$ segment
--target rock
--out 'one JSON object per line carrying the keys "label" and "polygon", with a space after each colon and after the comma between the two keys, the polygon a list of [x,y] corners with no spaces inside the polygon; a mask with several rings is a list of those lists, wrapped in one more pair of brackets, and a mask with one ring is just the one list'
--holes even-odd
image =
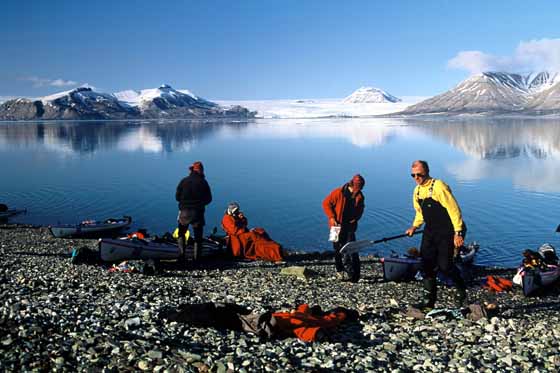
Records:
{"label": "rock", "polygon": [[140,317],[135,317],[126,320],[124,325],[127,330],[133,327],[139,326],[141,325],[141,321]]}
{"label": "rock", "polygon": [[144,371],[150,369],[149,363],[147,361],[143,360],[142,360],[138,362],[138,367],[139,369]]}
{"label": "rock", "polygon": [[147,353],[148,357],[152,359],[162,359],[163,355],[161,351],[157,350],[152,350]]}
{"label": "rock", "polygon": [[309,270],[305,267],[301,266],[292,266],[290,267],[282,268],[280,272],[280,274],[285,275],[295,276],[296,277],[303,280],[307,280],[310,278],[311,274]]}

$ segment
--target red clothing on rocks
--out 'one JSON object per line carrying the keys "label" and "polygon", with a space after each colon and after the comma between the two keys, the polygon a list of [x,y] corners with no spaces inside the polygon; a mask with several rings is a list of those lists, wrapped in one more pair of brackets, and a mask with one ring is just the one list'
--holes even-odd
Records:
{"label": "red clothing on rocks", "polygon": [[333,329],[341,323],[347,318],[347,314],[343,310],[339,310],[332,312],[320,315],[313,314],[308,304],[303,304],[298,306],[295,311],[287,312],[277,312],[272,314],[277,323],[276,327],[283,335],[290,336],[295,336],[300,339],[307,342],[311,342],[319,340],[323,336],[322,329]]}
{"label": "red clothing on rocks", "polygon": [[222,220],[222,227],[228,236],[226,239],[228,247],[235,257],[241,257],[254,260],[264,260],[276,262],[282,261],[281,246],[270,238],[263,228],[255,228],[250,231],[247,228],[247,219],[243,216],[225,214]]}

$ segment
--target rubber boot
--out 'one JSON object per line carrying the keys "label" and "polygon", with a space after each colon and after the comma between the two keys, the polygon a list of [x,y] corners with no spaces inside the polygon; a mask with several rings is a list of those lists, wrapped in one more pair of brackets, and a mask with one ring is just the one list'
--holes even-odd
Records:
{"label": "rubber boot", "polygon": [[434,308],[437,294],[437,287],[435,278],[423,278],[423,292],[422,297],[419,303],[417,303],[414,307],[421,310],[432,309]]}
{"label": "rubber boot", "polygon": [[457,308],[461,308],[465,306],[466,305],[467,295],[466,289],[464,286],[460,287],[459,286],[456,288],[455,301],[455,305]]}
{"label": "rubber boot", "polygon": [[199,261],[201,257],[201,243],[197,242],[195,242],[193,248],[193,258],[194,262],[199,262]]}
{"label": "rubber boot", "polygon": [[179,263],[182,267],[186,266],[187,259],[186,254],[186,240],[184,236],[178,238],[179,256]]}
{"label": "rubber boot", "polygon": [[454,298],[455,306],[460,309],[466,305],[467,297],[466,286],[465,282],[457,268],[454,268],[451,274],[452,275],[452,279],[455,283],[456,291]]}

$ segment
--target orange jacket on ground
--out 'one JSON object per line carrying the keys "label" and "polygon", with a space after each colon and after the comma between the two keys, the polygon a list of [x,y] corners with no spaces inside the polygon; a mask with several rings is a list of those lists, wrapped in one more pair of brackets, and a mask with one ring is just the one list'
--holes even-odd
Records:
{"label": "orange jacket on ground", "polygon": [[[353,220],[356,222],[361,218],[364,210],[364,197],[361,191],[359,191],[354,199],[355,205],[353,209],[354,215],[352,216],[343,216],[346,204],[349,200],[345,195],[345,188],[349,187],[346,183],[344,186],[334,189],[324,200],[322,205],[325,213],[329,220],[329,229],[331,225],[330,219],[333,218],[340,224],[346,225]],[[357,227],[357,223],[353,225]]]}
{"label": "orange jacket on ground", "polygon": [[277,323],[277,327],[281,334],[289,336],[295,336],[300,339],[307,342],[317,341],[323,335],[322,330],[334,328],[346,319],[347,315],[344,311],[333,312],[320,316],[313,315],[308,304],[303,304],[298,306],[296,310],[291,312],[280,312],[272,313]]}
{"label": "orange jacket on ground", "polygon": [[244,217],[239,218],[231,215],[225,214],[222,220],[222,226],[228,237],[226,238],[227,246],[231,251],[233,256],[238,257],[255,260],[263,260],[277,262],[282,260],[282,250],[281,245],[270,239],[267,233],[261,228],[255,228],[249,232],[247,229],[247,219]]}

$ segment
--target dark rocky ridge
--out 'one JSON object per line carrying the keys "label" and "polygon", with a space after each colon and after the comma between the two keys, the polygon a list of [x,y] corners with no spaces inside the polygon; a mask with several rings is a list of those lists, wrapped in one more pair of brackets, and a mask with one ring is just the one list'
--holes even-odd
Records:
{"label": "dark rocky ridge", "polygon": [[111,94],[99,93],[87,87],[77,88],[52,99],[32,100],[21,98],[10,100],[0,104],[0,120],[10,121],[31,120],[109,120],[132,119],[181,119],[215,117],[248,118],[253,117],[254,113],[240,106],[235,106],[227,108],[203,99],[195,99],[189,95],[177,91],[165,85],[159,88],[164,93],[172,90],[173,95],[163,95],[144,102],[138,106],[131,106]]}

